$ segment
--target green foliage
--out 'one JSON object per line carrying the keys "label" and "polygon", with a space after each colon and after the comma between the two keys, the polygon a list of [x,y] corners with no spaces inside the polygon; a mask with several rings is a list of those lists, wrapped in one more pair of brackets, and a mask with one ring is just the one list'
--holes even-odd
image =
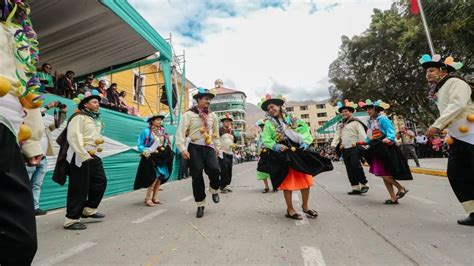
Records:
{"label": "green foliage", "polygon": [[[334,84],[329,90],[333,100],[348,98],[354,101],[369,99],[381,99],[391,104],[390,111],[402,115],[426,128],[438,115],[436,107],[428,99],[428,89],[425,78],[425,73],[417,61],[423,53],[429,53],[429,48],[421,21],[421,17],[410,14],[407,0],[394,3],[390,9],[383,11],[375,9],[370,26],[364,33],[351,39],[343,35],[338,58],[330,65],[329,70],[330,81]],[[445,57],[449,55],[466,64],[459,74],[470,73],[474,70],[472,67],[474,50],[474,1],[422,1],[436,52]]]}

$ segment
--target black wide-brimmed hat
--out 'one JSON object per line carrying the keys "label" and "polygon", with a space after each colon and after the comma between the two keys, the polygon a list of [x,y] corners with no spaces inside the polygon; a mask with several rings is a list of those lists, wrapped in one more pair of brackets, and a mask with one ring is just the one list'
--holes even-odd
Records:
{"label": "black wide-brimmed hat", "polygon": [[212,98],[211,99],[215,97],[215,94],[211,92],[207,89],[200,87],[199,86],[198,91],[194,96],[193,94],[193,98],[197,100],[197,99],[208,96],[208,97]]}
{"label": "black wide-brimmed hat", "polygon": [[369,108],[374,108],[378,111],[380,112],[390,108],[390,106],[389,104],[382,101],[383,100],[378,100],[374,102],[369,99],[368,98],[365,102],[361,101],[357,104],[364,110],[366,110]]}
{"label": "black wide-brimmed hat", "polygon": [[336,107],[338,108],[338,112],[340,113],[344,110],[348,110],[352,113],[354,113],[356,109],[357,105],[356,103],[352,102],[351,102],[346,99],[343,104],[341,101],[337,102]]}
{"label": "black wide-brimmed hat", "polygon": [[147,121],[149,123],[156,119],[157,118],[161,118],[163,121],[166,116],[167,115],[163,112],[158,113],[160,114],[155,114],[148,118]]}
{"label": "black wide-brimmed hat", "polygon": [[463,63],[459,62],[455,62],[453,57],[450,56],[446,57],[444,61],[441,60],[441,56],[437,54],[433,55],[432,57],[428,54],[424,54],[419,60],[419,61],[424,69],[432,68],[433,67],[447,70],[447,72],[455,72],[455,71],[460,69],[463,65]]}
{"label": "black wide-brimmed hat", "polygon": [[80,102],[78,104],[78,108],[79,110],[83,110],[85,108],[84,105],[93,99],[97,99],[100,103],[101,99],[101,96],[100,98],[99,93],[97,90],[92,90],[92,92],[86,92],[84,95],[80,94],[83,98],[81,99],[79,97],[81,96],[77,95],[80,100]]}
{"label": "black wide-brimmed hat", "polygon": [[268,107],[270,104],[274,104],[278,106],[282,106],[284,104],[285,100],[283,96],[279,95],[275,97],[273,97],[269,94],[267,94],[260,100],[262,101],[258,103],[263,111],[268,111]]}

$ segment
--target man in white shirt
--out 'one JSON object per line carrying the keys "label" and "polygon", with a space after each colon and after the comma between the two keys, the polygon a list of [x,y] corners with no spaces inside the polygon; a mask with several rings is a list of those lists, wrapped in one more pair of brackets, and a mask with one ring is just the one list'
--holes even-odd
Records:
{"label": "man in white shirt", "polygon": [[[219,203],[220,200],[218,190],[220,186],[219,175],[219,168],[217,156],[220,152],[219,124],[217,115],[209,110],[210,101],[215,95],[208,90],[200,87],[197,94],[193,96],[197,104],[184,113],[181,120],[176,133],[176,144],[181,153],[182,158],[188,160],[192,180],[193,194],[197,207],[196,218],[202,218],[204,214],[206,193],[204,180],[203,171],[208,175],[210,182],[209,187],[214,203]],[[186,138],[190,138],[190,142],[187,146]]]}
{"label": "man in white shirt", "polygon": [[220,175],[220,189],[221,193],[233,192],[228,187],[232,180],[232,172],[233,162],[234,150],[236,146],[235,144],[237,140],[233,130],[232,125],[233,117],[228,112],[226,115],[220,118],[222,125],[219,130],[221,149],[222,153],[219,157]]}
{"label": "man in white shirt", "polygon": [[366,136],[366,129],[364,124],[357,118],[353,117],[353,113],[355,110],[355,106],[346,100],[346,104],[338,109],[342,116],[342,121],[338,124],[336,132],[333,140],[331,146],[341,151],[345,165],[348,177],[352,187],[352,191],[348,192],[349,195],[359,195],[368,191],[369,187],[366,177],[361,164],[361,157],[360,152],[355,144],[359,141],[365,140]]}
{"label": "man in white shirt", "polygon": [[454,72],[462,66],[462,63],[454,61],[452,57],[447,58],[441,63],[439,55],[434,55],[432,59],[429,55],[424,55],[421,60],[423,68],[426,70],[426,77],[429,83],[434,86],[434,90],[436,103],[440,112],[440,116],[431,126],[426,133],[427,137],[431,138],[436,134],[447,128],[449,136],[446,141],[449,145],[449,156],[447,170],[448,179],[456,196],[468,214],[468,218],[460,219],[457,222],[462,225],[474,226],[474,104],[471,86],[463,80],[450,74]]}

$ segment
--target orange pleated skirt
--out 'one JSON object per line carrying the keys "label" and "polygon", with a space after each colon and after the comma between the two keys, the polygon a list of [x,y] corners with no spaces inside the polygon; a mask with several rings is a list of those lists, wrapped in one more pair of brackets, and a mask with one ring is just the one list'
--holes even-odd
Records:
{"label": "orange pleated skirt", "polygon": [[295,170],[290,167],[287,175],[283,181],[278,189],[281,190],[285,190],[294,191],[308,188],[314,185],[313,177],[312,176]]}

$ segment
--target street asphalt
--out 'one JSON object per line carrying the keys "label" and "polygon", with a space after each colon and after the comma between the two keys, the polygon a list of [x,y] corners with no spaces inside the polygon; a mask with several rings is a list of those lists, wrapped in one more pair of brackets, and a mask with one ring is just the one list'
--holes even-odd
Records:
{"label": "street asphalt", "polygon": [[[261,265],[474,265],[474,227],[458,226],[455,220],[466,215],[455,197],[446,178],[416,174],[413,181],[402,182],[410,190],[397,206],[383,205],[383,201],[389,198],[381,179],[367,173],[370,189],[367,194],[360,196],[346,195],[350,188],[343,164],[336,163],[333,171],[315,177],[317,184],[311,191],[310,205],[320,213],[317,219],[292,220],[285,217],[286,210],[282,192],[262,194],[263,182],[255,180],[256,162],[234,165],[233,193],[221,194],[221,203],[213,203],[208,193],[205,216],[199,220],[195,216],[196,207],[193,199],[190,179],[165,184],[159,198],[164,203],[154,207],[146,207],[143,203],[145,191],[141,190],[105,199],[99,209],[108,216],[102,221],[84,219],[88,229],[84,231],[70,231],[62,229],[64,209],[52,211],[47,215],[37,218],[39,248],[34,261],[35,265],[148,265],[168,264],[173,265],[242,265],[246,264]],[[295,207],[301,205],[301,195],[295,192],[293,200]]]}

